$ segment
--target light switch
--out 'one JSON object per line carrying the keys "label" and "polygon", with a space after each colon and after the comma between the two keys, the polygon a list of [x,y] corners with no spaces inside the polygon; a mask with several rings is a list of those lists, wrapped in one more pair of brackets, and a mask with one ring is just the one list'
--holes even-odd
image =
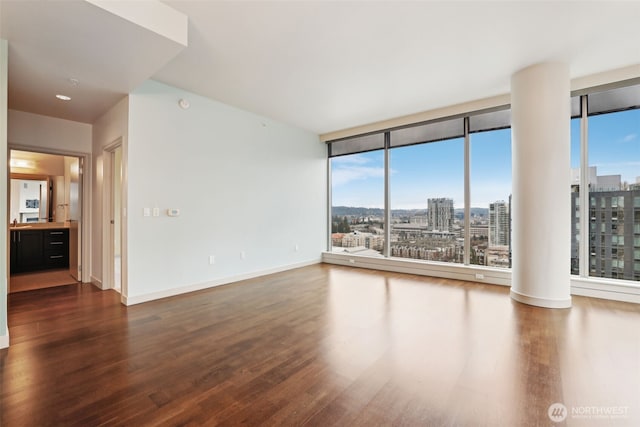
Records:
{"label": "light switch", "polygon": [[160,213],[160,211],[158,207],[154,207],[153,210],[153,216],[155,217],[159,217]]}
{"label": "light switch", "polygon": [[143,216],[146,217],[150,217],[151,215],[151,209],[149,208],[143,208]]}

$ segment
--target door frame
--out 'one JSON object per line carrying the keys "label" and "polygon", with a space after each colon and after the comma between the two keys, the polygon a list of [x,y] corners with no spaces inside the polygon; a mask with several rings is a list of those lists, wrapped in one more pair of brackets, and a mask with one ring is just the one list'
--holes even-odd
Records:
{"label": "door frame", "polygon": [[112,161],[112,156],[117,148],[120,147],[122,151],[122,159],[121,198],[120,203],[121,207],[120,218],[120,254],[121,258],[120,273],[121,277],[120,284],[120,289],[121,299],[124,304],[127,294],[127,276],[126,225],[126,171],[124,145],[123,138],[119,137],[102,148],[102,173],[103,177],[102,212],[102,272],[103,278],[102,289],[114,289],[114,261],[115,257],[111,221],[111,215],[113,211],[113,181],[112,172],[113,168]]}
{"label": "door frame", "polygon": [[[67,150],[62,150],[49,147],[41,147],[26,145],[9,143],[7,150],[7,158],[10,158],[10,154],[11,150],[27,151],[31,152],[64,156],[80,158],[82,166],[82,172],[80,175],[81,195],[82,199],[80,209],[80,216],[81,220],[80,227],[81,239],[79,263],[80,263],[81,275],[80,279],[82,283],[88,283],[92,282],[90,265],[91,255],[91,208],[92,166],[92,157],[90,153],[78,152]],[[7,167],[7,179],[10,183],[11,170]],[[8,190],[7,203],[10,201],[10,194]]]}

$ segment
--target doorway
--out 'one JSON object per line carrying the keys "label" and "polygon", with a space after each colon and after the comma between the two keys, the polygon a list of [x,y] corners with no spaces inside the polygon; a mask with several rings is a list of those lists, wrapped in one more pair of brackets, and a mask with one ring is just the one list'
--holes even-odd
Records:
{"label": "doorway", "polygon": [[77,283],[82,280],[81,271],[82,247],[82,175],[83,157],[14,149],[10,149],[10,183],[7,203],[9,214],[9,238],[10,260],[9,292],[12,293]]}
{"label": "doorway", "polygon": [[105,264],[107,271],[105,275],[107,281],[105,289],[113,289],[122,294],[122,250],[123,190],[123,177],[122,146],[121,139],[119,139],[107,147],[104,152],[105,164],[105,186],[106,212],[108,220],[108,229],[107,238],[105,242],[106,246],[107,261]]}

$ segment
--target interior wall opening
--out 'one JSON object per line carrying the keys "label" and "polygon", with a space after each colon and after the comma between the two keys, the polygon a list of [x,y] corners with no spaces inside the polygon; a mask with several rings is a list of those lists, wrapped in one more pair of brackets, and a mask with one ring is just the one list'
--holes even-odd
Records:
{"label": "interior wall opening", "polygon": [[10,260],[9,293],[13,293],[77,283],[81,281],[82,237],[81,229],[82,217],[82,157],[22,150],[10,149],[10,182],[7,202],[9,223],[8,227]]}

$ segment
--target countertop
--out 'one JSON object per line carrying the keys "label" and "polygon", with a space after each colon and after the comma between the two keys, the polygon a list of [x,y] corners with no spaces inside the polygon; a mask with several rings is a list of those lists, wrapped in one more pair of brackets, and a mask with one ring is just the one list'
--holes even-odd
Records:
{"label": "countertop", "polygon": [[69,228],[69,222],[49,222],[47,223],[41,223],[19,224],[16,226],[10,225],[8,230],[18,230],[51,229],[62,229]]}

